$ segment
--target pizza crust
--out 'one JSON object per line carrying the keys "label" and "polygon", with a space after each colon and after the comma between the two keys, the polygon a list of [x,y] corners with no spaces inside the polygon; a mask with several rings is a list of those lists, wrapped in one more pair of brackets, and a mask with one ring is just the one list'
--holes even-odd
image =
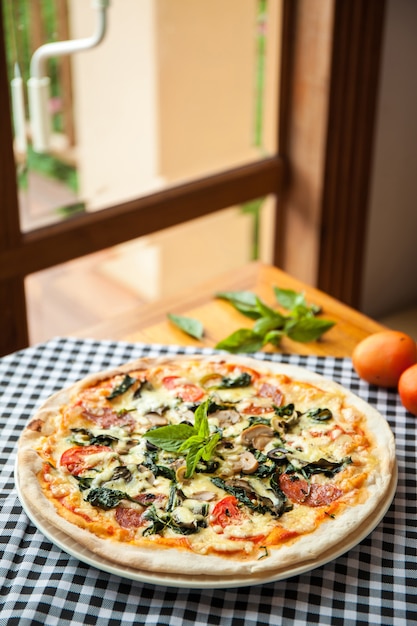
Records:
{"label": "pizza crust", "polygon": [[[247,357],[223,355],[206,357],[193,355],[139,359],[115,369],[94,374],[51,396],[37,412],[22,433],[19,443],[17,463],[20,490],[25,499],[38,515],[93,553],[115,563],[144,571],[175,573],[190,575],[234,575],[259,574],[306,562],[313,561],[334,547],[342,545],[350,534],[361,527],[366,520],[376,512],[388,493],[395,466],[395,445],[392,433],[387,422],[379,412],[354,394],[337,383],[307,369],[287,364],[260,361]],[[368,496],[365,502],[345,509],[337,518],[323,522],[313,533],[304,535],[274,548],[268,548],[268,558],[259,558],[255,561],[227,558],[211,554],[205,555],[193,553],[184,549],[147,545],[132,545],[101,538],[63,518],[43,492],[38,479],[43,463],[34,448],[39,438],[54,431],[57,412],[75,393],[113,375],[160,365],[175,365],[179,360],[191,360],[228,361],[262,371],[286,375],[294,379],[319,385],[323,390],[344,394],[348,404],[358,409],[366,418],[367,434],[372,436],[373,451],[379,462],[379,467],[366,487]]]}

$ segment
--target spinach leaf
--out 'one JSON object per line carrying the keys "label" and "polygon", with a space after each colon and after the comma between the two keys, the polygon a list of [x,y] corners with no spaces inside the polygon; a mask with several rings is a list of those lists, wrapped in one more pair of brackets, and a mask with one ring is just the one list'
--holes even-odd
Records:
{"label": "spinach leaf", "polygon": [[93,477],[88,477],[74,476],[74,477],[78,482],[78,486],[80,491],[83,491],[89,489],[93,480]]}
{"label": "spinach leaf", "polygon": [[181,525],[175,522],[171,515],[167,513],[159,512],[154,505],[150,505],[144,514],[144,518],[150,522],[150,525],[144,530],[143,535],[145,536],[162,533],[161,532],[168,528],[179,534],[186,535],[198,533],[200,529],[198,522],[192,525]]}
{"label": "spinach leaf", "polygon": [[337,473],[343,470],[348,465],[352,463],[351,457],[346,457],[339,462],[334,462],[324,458],[322,458],[315,462],[309,463],[301,468],[301,472],[306,479],[310,478],[314,474],[321,473],[328,477],[333,477]]}
{"label": "spinach leaf", "polygon": [[243,504],[252,510],[263,514],[267,512],[272,512],[272,501],[270,501],[271,507],[266,505],[262,500],[265,500],[251,488],[248,483],[247,488],[239,485],[234,485],[218,477],[210,478],[214,485],[233,495]]}
{"label": "spinach leaf", "polygon": [[157,453],[148,451],[145,456],[145,460],[143,461],[143,465],[151,471],[155,477],[161,476],[170,480],[175,480],[175,472],[170,468],[164,465],[157,464]]}
{"label": "spinach leaf", "polygon": [[125,499],[129,499],[129,496],[124,492],[117,490],[107,488],[103,487],[99,487],[91,490],[87,496],[85,500],[94,506],[102,509],[107,510],[111,509],[115,507],[119,504],[121,500]]}
{"label": "spinach leaf", "polygon": [[313,420],[313,421],[320,422],[326,421],[332,418],[332,412],[327,408],[315,408],[317,409],[312,409],[308,411],[305,415],[309,418]]}
{"label": "spinach leaf", "polygon": [[126,392],[136,381],[136,379],[126,374],[120,384],[114,388],[111,392],[107,397],[108,400],[112,400]]}
{"label": "spinach leaf", "polygon": [[223,377],[220,383],[216,388],[222,389],[241,388],[251,386],[252,378],[250,374],[246,372],[242,372],[240,375],[234,378],[228,377]]}

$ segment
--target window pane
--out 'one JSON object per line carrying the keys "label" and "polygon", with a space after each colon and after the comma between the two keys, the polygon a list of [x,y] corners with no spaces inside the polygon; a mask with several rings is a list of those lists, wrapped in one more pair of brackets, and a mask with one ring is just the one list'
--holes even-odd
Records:
{"label": "window pane", "polygon": [[53,131],[48,152],[39,152],[33,145],[33,124],[29,121],[27,88],[30,60],[34,51],[47,42],[92,37],[99,17],[91,2],[76,0],[7,0],[3,3],[8,37],[9,70],[15,102],[24,104],[26,124],[23,129],[15,109],[15,149],[19,175],[23,230],[61,219],[78,211],[93,211],[162,189],[175,184],[256,160],[276,151],[276,119],[279,16],[281,0],[213,0],[202,2],[191,0],[126,0],[111,3],[107,11],[107,28],[102,42],[93,49],[62,57],[52,56],[46,63],[46,71],[50,79],[48,102]]}
{"label": "window pane", "polygon": [[41,342],[53,336],[73,334],[106,321],[135,307],[140,321],[140,307],[162,298],[171,298],[193,289],[227,272],[236,270],[255,258],[259,258],[267,262],[271,253],[273,234],[273,198],[267,197],[247,203],[240,207],[230,207],[224,210],[119,246],[30,275],[25,281],[28,309],[30,344]]}

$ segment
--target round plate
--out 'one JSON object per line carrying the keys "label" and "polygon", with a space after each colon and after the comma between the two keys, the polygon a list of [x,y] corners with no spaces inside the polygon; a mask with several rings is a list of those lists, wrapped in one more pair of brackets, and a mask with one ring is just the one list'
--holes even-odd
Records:
{"label": "round plate", "polygon": [[207,588],[211,589],[249,586],[277,581],[308,572],[329,562],[347,552],[357,545],[371,533],[381,521],[390,507],[396,491],[398,474],[396,464],[391,481],[384,499],[373,514],[368,517],[364,522],[344,539],[340,544],[325,552],[318,558],[267,572],[263,574],[236,576],[192,576],[145,571],[118,565],[99,556],[80,545],[70,536],[55,527],[46,520],[40,517],[23,495],[20,488],[18,470],[16,465],[15,472],[15,479],[18,496],[25,512],[36,527],[54,544],[70,555],[74,556],[81,561],[108,573],[117,575],[128,579],[151,584],[180,588]]}

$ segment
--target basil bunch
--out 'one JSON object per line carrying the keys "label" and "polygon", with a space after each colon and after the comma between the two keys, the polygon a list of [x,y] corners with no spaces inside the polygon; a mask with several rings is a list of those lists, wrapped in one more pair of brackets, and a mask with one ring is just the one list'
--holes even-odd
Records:
{"label": "basil bunch", "polygon": [[[282,309],[287,309],[286,313],[270,307],[251,291],[229,291],[216,293],[216,297],[227,301],[241,313],[254,321],[253,327],[239,329],[217,344],[214,348],[228,351],[232,353],[251,353],[259,351],[267,344],[279,347],[283,337],[287,337],[296,342],[308,342],[317,340],[327,331],[334,326],[335,322],[327,319],[317,318],[320,308],[313,304],[308,304],[303,293],[288,289],[274,287],[275,299]],[[203,329],[201,324],[198,320],[169,314],[169,319],[185,332],[200,340],[203,335]]]}
{"label": "basil bunch", "polygon": [[256,294],[247,291],[233,292],[220,292],[215,296],[231,303],[239,312],[255,321],[252,329],[243,328],[236,331],[216,345],[216,349],[222,349],[233,353],[244,352],[256,352],[266,345],[271,344],[278,347],[285,336],[296,342],[308,342],[317,340],[334,325],[334,321],[316,318],[321,309],[313,304],[308,304],[303,293],[296,292],[292,290],[274,287],[274,293],[278,304],[289,312],[285,314],[266,305]]}

